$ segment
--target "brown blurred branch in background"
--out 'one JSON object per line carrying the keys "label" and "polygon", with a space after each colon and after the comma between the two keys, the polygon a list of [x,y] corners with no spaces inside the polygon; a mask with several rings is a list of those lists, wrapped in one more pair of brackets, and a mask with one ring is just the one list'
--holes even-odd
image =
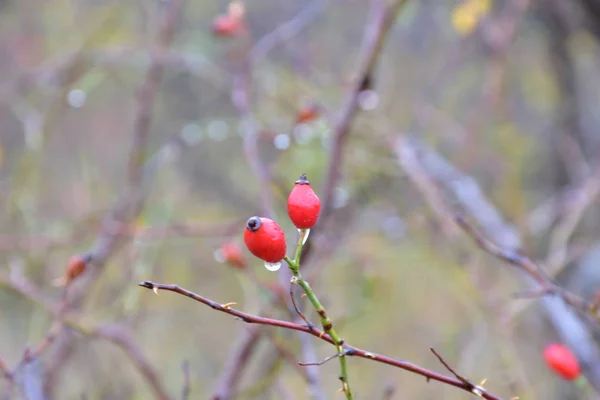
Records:
{"label": "brown blurred branch in background", "polygon": [[[443,219],[453,218],[476,242],[480,247],[496,257],[517,267],[524,273],[523,280],[529,288],[529,296],[539,297],[544,311],[563,341],[574,349],[583,366],[583,373],[596,391],[600,393],[600,351],[594,340],[590,329],[574,310],[583,312],[588,317],[593,316],[597,324],[598,318],[592,304],[554,284],[546,272],[537,264],[521,252],[520,238],[515,228],[504,221],[502,215],[485,196],[475,179],[463,173],[435,151],[422,144],[417,138],[400,134],[390,140],[398,158],[406,163],[418,163],[420,168],[430,177],[432,183],[444,189],[444,194],[452,199],[453,209],[459,208],[480,226],[482,233],[477,230],[461,215],[446,215]],[[416,156],[409,159],[403,158],[407,152]],[[444,206],[445,211],[441,210],[443,215],[450,207]],[[423,196],[427,196],[430,192],[422,191]],[[400,166],[407,168],[401,161]],[[429,204],[438,204],[430,201]]]}
{"label": "brown blurred branch in background", "polygon": [[[152,110],[158,90],[163,78],[165,68],[161,61],[153,61],[147,71],[142,84],[139,89],[138,98],[138,106],[133,131],[133,140],[129,156],[129,184],[135,187],[141,186],[142,176],[142,168],[145,160],[152,116]],[[161,60],[173,39],[183,0],[170,0],[160,6],[166,8],[162,15],[150,55],[152,60]]]}
{"label": "brown blurred branch in background", "polygon": [[[170,291],[192,299],[205,305],[215,310],[231,315],[244,322],[251,324],[267,325],[307,333],[330,344],[334,344],[334,341],[323,331],[317,328],[286,321],[258,316],[246,313],[232,308],[227,304],[222,304],[194,293],[177,285],[156,283],[152,281],[139,282],[139,286],[155,291],[160,290]],[[478,387],[459,379],[445,376],[410,363],[406,361],[394,359],[386,356],[366,351],[344,343],[344,355],[349,356],[360,357],[396,367],[425,377],[429,380],[433,380],[453,386],[469,392],[474,393],[483,398],[491,400],[501,400],[501,398],[487,392],[482,387]]]}
{"label": "brown blurred branch in background", "polygon": [[[151,54],[152,61],[146,73],[138,94],[138,107],[134,122],[132,137],[132,143],[129,154],[128,185],[114,205],[112,211],[106,216],[105,223],[109,224],[114,221],[127,224],[134,220],[141,212],[145,201],[146,194],[142,187],[148,177],[144,175],[144,170],[143,166],[147,149],[154,100],[163,76],[164,65],[159,60],[173,38],[177,20],[180,14],[183,0],[171,0],[160,5],[161,13]],[[124,242],[120,236],[108,231],[103,230],[98,237],[91,251],[92,260],[91,265],[92,269],[77,287],[77,291],[72,293],[69,300],[73,307],[79,306],[89,291],[90,287],[102,271],[103,267],[111,256],[120,249]],[[151,386],[156,397],[162,400],[169,398],[152,368],[145,360],[140,350],[133,347],[131,339],[124,343],[123,336],[106,337],[122,347],[134,361]],[[69,341],[59,342],[54,360],[48,361],[52,368],[48,368],[45,385],[46,392],[52,392],[56,380],[61,367],[66,361],[64,355],[72,353],[67,349],[73,344]]]}
{"label": "brown blurred branch in background", "polygon": [[146,357],[140,347],[136,344],[134,339],[128,329],[118,325],[105,325],[94,329],[91,333],[92,337],[97,337],[108,341],[118,346],[126,354],[129,359],[146,381],[146,383],[150,386],[155,397],[160,400],[173,400],[164,387],[157,372]]}
{"label": "brown blurred branch in background", "polygon": [[455,218],[456,222],[464,231],[470,235],[481,248],[496,257],[502,260],[520,268],[525,272],[539,285],[539,289],[532,291],[532,293],[539,293],[539,295],[553,295],[562,298],[566,303],[580,311],[590,314],[598,321],[598,317],[592,308],[591,304],[578,296],[567,291],[552,282],[545,271],[537,264],[527,256],[512,250],[502,248],[486,238],[461,215],[457,214]]}
{"label": "brown blurred branch in background", "polygon": [[353,87],[342,105],[333,128],[329,147],[328,162],[322,193],[323,206],[321,213],[325,217],[331,212],[334,192],[340,179],[340,171],[344,150],[344,146],[351,129],[353,121],[359,110],[359,97],[364,88],[366,81],[372,81],[372,76],[386,41],[389,32],[393,26],[401,9],[408,2],[404,0],[396,0],[389,6],[385,0],[373,0],[372,19],[366,27],[362,45],[363,51],[357,69],[357,77]]}
{"label": "brown blurred branch in background", "polygon": [[[120,347],[151,388],[156,398],[160,400],[172,400],[160,380],[159,376],[141,350],[137,345],[126,328],[118,325],[99,325],[81,322],[85,319],[73,313],[66,311],[60,303],[45,297],[38,288],[24,277],[15,278],[0,276],[0,286],[18,294],[36,306],[46,311],[52,315],[60,317],[52,326],[44,339],[33,351],[26,351],[19,367],[30,362],[34,359],[39,357],[43,351],[47,350],[54,339],[59,328],[64,324],[73,330],[90,338],[97,338],[106,340]],[[3,371],[8,371],[11,378],[14,374],[4,365]]]}
{"label": "brown blurred branch in background", "polygon": [[205,236],[210,237],[229,236],[237,233],[243,221],[238,219],[230,222],[218,223],[179,223],[162,226],[157,225],[145,226],[136,226],[136,224],[128,224],[117,221],[109,221],[104,227],[105,232],[111,232],[112,234],[127,237],[134,237],[140,239],[161,239],[175,237],[192,237]]}
{"label": "brown blurred branch in background", "polygon": [[578,225],[586,211],[596,200],[600,194],[600,170],[596,169],[590,173],[588,178],[583,181],[575,191],[571,192],[569,197],[565,204],[565,210],[562,217],[558,222],[552,233],[549,247],[550,249],[546,262],[549,274],[554,275],[563,268],[566,264],[568,253],[569,242]]}

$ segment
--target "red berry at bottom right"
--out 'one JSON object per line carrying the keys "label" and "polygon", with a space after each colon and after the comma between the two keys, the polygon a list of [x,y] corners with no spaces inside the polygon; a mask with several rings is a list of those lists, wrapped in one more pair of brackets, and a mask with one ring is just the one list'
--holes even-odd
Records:
{"label": "red berry at bottom right", "polygon": [[553,371],[565,380],[574,380],[578,378],[581,372],[579,363],[576,357],[566,346],[559,344],[549,344],[544,351],[544,357],[547,364]]}

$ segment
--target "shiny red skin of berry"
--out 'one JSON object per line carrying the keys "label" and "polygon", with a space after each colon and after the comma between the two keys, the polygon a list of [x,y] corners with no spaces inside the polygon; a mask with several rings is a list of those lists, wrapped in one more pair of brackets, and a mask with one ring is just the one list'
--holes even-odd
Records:
{"label": "shiny red skin of berry", "polygon": [[550,344],[544,351],[544,357],[547,364],[552,370],[564,379],[569,380],[574,380],[578,378],[581,372],[579,363],[577,359],[567,347],[560,344]]}
{"label": "shiny red skin of berry", "polygon": [[315,225],[318,219],[321,207],[321,202],[319,198],[308,183],[303,183],[302,177],[295,185],[288,198],[287,207],[289,218],[298,229],[310,229]]}
{"label": "shiny red skin of berry", "polygon": [[[260,224],[256,230],[249,229],[248,225],[244,231],[244,241],[249,251],[258,258],[270,263],[275,263],[280,261],[285,257],[287,248],[284,233],[277,223],[271,219],[262,217],[260,220]],[[259,217],[252,217],[249,221],[253,219]]]}

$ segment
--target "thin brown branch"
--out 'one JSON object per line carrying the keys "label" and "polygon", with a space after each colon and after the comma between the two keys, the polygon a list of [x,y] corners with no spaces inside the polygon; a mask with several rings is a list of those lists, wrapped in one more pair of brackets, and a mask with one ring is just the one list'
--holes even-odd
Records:
{"label": "thin brown branch", "polygon": [[[542,268],[527,256],[518,252],[500,247],[486,238],[462,216],[459,213],[456,217],[456,222],[465,232],[471,236],[478,246],[490,254],[507,262],[521,269],[539,285],[538,291],[542,295],[553,295],[561,298],[569,305],[579,310],[588,314],[593,310],[593,305],[576,295],[567,291],[551,282]],[[593,313],[593,317],[598,321],[598,316]]]}
{"label": "thin brown branch", "polygon": [[158,374],[148,361],[140,348],[131,337],[129,333],[119,326],[114,326],[111,325],[99,327],[92,332],[92,336],[101,338],[111,342],[121,348],[144,378],[152,390],[156,398],[160,400],[173,400],[162,384]]}
{"label": "thin brown branch", "polygon": [[[164,290],[172,292],[188,297],[213,309],[233,316],[242,321],[250,324],[265,325],[277,327],[306,333],[311,335],[330,344],[335,344],[329,335],[317,328],[312,328],[291,322],[249,314],[230,307],[199,295],[177,285],[156,283],[152,281],[144,281],[139,283],[139,286],[152,290]],[[413,364],[406,361],[396,359],[375,353],[366,351],[344,343],[344,355],[350,357],[359,357],[389,365],[423,376],[429,380],[433,380],[450,385],[469,392],[473,393],[473,389],[472,385],[468,385],[456,378],[446,376]],[[479,395],[483,398],[491,400],[500,400],[501,398],[485,391]],[[222,399],[219,397],[212,397],[213,400]]]}
{"label": "thin brown branch", "polygon": [[293,307],[296,312],[305,323],[306,323],[307,327],[314,327],[314,323],[313,325],[307,318],[299,309],[297,305],[293,292],[294,284],[290,285],[290,289],[289,294],[290,292],[290,297]]}
{"label": "thin brown branch", "polygon": [[389,33],[402,6],[408,2],[404,0],[395,0],[393,4],[388,5],[382,0],[375,0],[372,20],[368,23],[363,39],[363,51],[357,71],[357,78],[341,109],[337,120],[334,125],[328,156],[329,163],[326,171],[322,194],[323,205],[321,214],[327,216],[332,210],[334,190],[340,180],[340,169],[344,150],[344,146],[350,132],[353,121],[359,110],[359,96],[363,89],[366,80],[370,80]]}
{"label": "thin brown branch", "polygon": [[265,336],[267,336],[281,357],[282,358],[287,361],[289,365],[293,367],[298,373],[306,382],[307,384],[311,385],[311,376],[307,374],[307,368],[301,368],[295,356],[288,347],[287,343],[283,343],[282,339],[276,337],[271,331],[265,333]]}
{"label": "thin brown branch", "polygon": [[430,350],[437,358],[443,366],[459,380],[465,384],[471,386],[472,388],[471,390],[475,388],[475,384],[474,386],[470,381],[463,377],[454,370],[443,358],[434,348],[430,348]]}
{"label": "thin brown branch", "polygon": [[24,358],[27,362],[41,355],[55,339],[54,330],[64,325],[88,337],[107,340],[119,346],[127,355],[135,367],[153,390],[155,397],[160,400],[172,400],[160,380],[157,373],[126,331],[121,326],[102,326],[98,327],[90,326],[81,322],[82,318],[78,318],[72,313],[67,314],[67,310],[59,303],[42,295],[40,290],[31,283],[23,278],[17,280],[0,276],[0,287],[15,292],[35,305],[45,310],[54,316],[56,320],[48,334],[40,344]]}
{"label": "thin brown branch", "polygon": [[156,226],[138,227],[133,224],[129,224],[116,221],[111,221],[105,225],[104,229],[114,235],[147,239],[160,239],[172,237],[184,237],[208,236],[212,237],[227,236],[238,230],[241,220],[236,220],[225,223],[181,223],[162,226]]}
{"label": "thin brown branch", "polygon": [[324,364],[333,359],[340,357],[340,353],[336,353],[336,354],[331,355],[320,361],[316,362],[298,362],[298,365],[303,366],[320,366]]}
{"label": "thin brown branch", "polygon": [[[138,98],[138,107],[134,124],[133,133],[133,140],[129,156],[129,183],[134,187],[139,187],[142,179],[142,167],[144,162],[150,130],[153,105],[160,85],[163,79],[164,69],[164,65],[160,62],[153,62],[148,69],[146,73],[142,84],[139,89]],[[182,4],[182,0],[170,0],[160,5],[166,9],[161,15],[161,19],[150,56],[153,59],[161,59],[172,41],[175,33],[176,24]]]}
{"label": "thin brown branch", "polygon": [[[515,227],[505,221],[498,209],[488,200],[476,181],[455,167],[436,152],[424,145],[415,137],[409,141],[391,142],[394,147],[410,145],[417,149],[419,157],[417,161],[421,164],[424,171],[434,179],[437,184],[445,189],[445,193],[478,225],[482,233],[477,230],[463,218],[459,216],[457,221],[476,242],[483,249],[500,259],[513,265],[520,271],[523,282],[534,292],[538,291],[546,295],[539,298],[542,309],[553,325],[563,342],[573,348],[582,365],[582,371],[594,389],[600,393],[600,352],[588,325],[580,317],[590,316],[589,305],[582,299],[554,285],[542,268],[521,252],[521,240]],[[586,314],[574,313],[573,309],[586,311]]]}
{"label": "thin brown branch", "polygon": [[28,363],[38,358],[49,348],[63,328],[63,324],[57,319],[52,325],[43,340],[33,349],[27,349],[24,353],[22,364]]}
{"label": "thin brown branch", "polygon": [[271,32],[260,39],[248,51],[240,72],[235,78],[232,93],[232,101],[239,115],[243,128],[243,144],[244,154],[253,173],[257,178],[261,189],[259,192],[262,216],[273,217],[273,206],[271,184],[271,175],[268,167],[259,155],[258,142],[258,127],[253,115],[251,95],[251,91],[253,68],[255,63],[266,56],[275,47],[290,40],[295,36],[307,25],[311,22],[323,6],[323,1],[315,0],[306,6],[300,13],[290,20],[278,26]]}
{"label": "thin brown branch", "polygon": [[[136,218],[140,214],[147,196],[142,188],[146,176],[143,165],[147,149],[153,105],[155,97],[163,75],[164,65],[159,60],[173,38],[183,0],[171,0],[162,4],[160,18],[154,43],[151,51],[152,61],[146,73],[138,94],[138,107],[134,122],[132,136],[132,143],[129,154],[128,185],[114,205],[112,211],[106,217],[104,222],[119,221],[123,223],[128,223]],[[92,256],[92,271],[78,286],[78,290],[70,293],[72,307],[79,306],[89,291],[88,289],[100,274],[109,258],[122,247],[125,242],[122,237],[103,230],[98,236],[91,252]],[[168,399],[166,392],[152,379],[148,379],[158,399]],[[140,362],[143,358],[141,353],[131,351],[129,355],[134,362]],[[146,378],[151,378],[145,364],[137,364]],[[55,369],[60,366],[49,362]],[[58,349],[57,354],[64,353]]]}
{"label": "thin brown branch", "polygon": [[565,213],[560,220],[552,233],[549,246],[550,250],[546,262],[550,274],[555,275],[560,269],[566,265],[568,245],[571,238],[580,221],[588,208],[593,204],[600,194],[600,175],[597,168],[581,185],[576,192],[572,194]]}
{"label": "thin brown branch", "polygon": [[485,379],[478,385],[474,384],[464,377],[456,372],[443,358],[434,348],[430,348],[430,350],[449,372],[453,374],[457,379],[467,386],[471,387],[470,391],[480,397],[484,397],[481,395],[487,391],[483,386],[487,379]]}
{"label": "thin brown branch", "polygon": [[213,394],[210,400],[226,400],[232,397],[235,392],[243,371],[250,360],[255,350],[261,336],[261,331],[259,326],[252,326],[244,331],[242,337],[236,340],[237,344],[230,353],[216,386]]}

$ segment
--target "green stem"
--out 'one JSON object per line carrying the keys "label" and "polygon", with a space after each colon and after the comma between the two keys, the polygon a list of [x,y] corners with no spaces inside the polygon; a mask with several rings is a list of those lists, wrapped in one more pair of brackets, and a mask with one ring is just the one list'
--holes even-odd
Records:
{"label": "green stem", "polygon": [[311,229],[301,229],[303,230],[299,230],[299,238],[295,254],[294,260],[295,266],[296,264],[299,269],[300,262],[300,258],[305,238],[309,233]]}
{"label": "green stem", "polygon": [[337,348],[340,367],[340,379],[342,382],[342,391],[346,394],[346,400],[353,400],[353,395],[349,384],[347,368],[346,355],[343,345],[344,341],[337,333],[334,328],[332,322],[327,315],[326,311],[307,281],[304,280],[299,270],[300,266],[299,260],[305,233],[306,232],[301,230],[295,257],[295,261],[286,256],[284,259],[288,265],[292,273],[295,278],[295,282],[303,289],[307,297],[319,316],[321,324],[325,333],[329,335]]}

